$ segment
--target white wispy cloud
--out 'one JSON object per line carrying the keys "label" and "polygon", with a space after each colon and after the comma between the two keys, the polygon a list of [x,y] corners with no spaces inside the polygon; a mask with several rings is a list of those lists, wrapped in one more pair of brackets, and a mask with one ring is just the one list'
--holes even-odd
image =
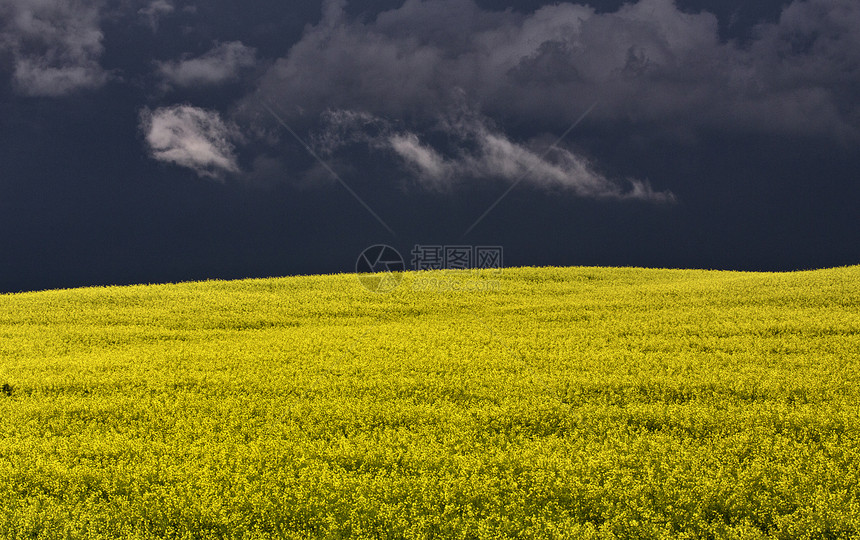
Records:
{"label": "white wispy cloud", "polygon": [[445,190],[462,182],[479,179],[520,182],[539,187],[568,190],[579,196],[591,198],[633,199],[667,203],[676,201],[671,191],[654,191],[648,182],[636,179],[613,180],[600,173],[588,159],[558,144],[549,149],[540,147],[538,141],[531,145],[514,142],[485,118],[472,111],[457,110],[457,114],[440,116],[429,132],[447,139],[449,148],[443,151],[422,140],[418,132],[395,128],[390,122],[366,112],[339,110],[327,111],[323,116],[325,127],[313,140],[320,151],[333,156],[339,148],[362,142],[374,151],[385,150],[395,155],[421,185],[430,190]]}
{"label": "white wispy cloud", "polygon": [[154,110],[144,109],[140,112],[141,125],[152,159],[192,169],[200,176],[222,181],[226,173],[240,173],[235,152],[235,143],[243,138],[235,126],[224,121],[216,111],[210,111],[186,105],[178,105]]}
{"label": "white wispy cloud", "polygon": [[434,185],[450,184],[455,175],[456,163],[445,160],[441,154],[431,147],[421,143],[418,136],[412,132],[390,136],[387,141],[391,148],[398,155],[417,172],[420,179],[426,183]]}

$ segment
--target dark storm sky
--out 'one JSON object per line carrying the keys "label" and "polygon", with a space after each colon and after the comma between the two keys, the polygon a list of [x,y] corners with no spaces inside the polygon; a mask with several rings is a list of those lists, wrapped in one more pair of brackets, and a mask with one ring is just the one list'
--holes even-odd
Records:
{"label": "dark storm sky", "polygon": [[358,254],[369,245],[386,242],[408,256],[413,245],[502,245],[506,265],[608,265],[766,270],[788,270],[860,263],[860,4],[855,0],[764,1],[710,0],[567,3],[497,0],[354,0],[318,3],[157,0],[0,0],[0,292],[62,287],[353,271]]}

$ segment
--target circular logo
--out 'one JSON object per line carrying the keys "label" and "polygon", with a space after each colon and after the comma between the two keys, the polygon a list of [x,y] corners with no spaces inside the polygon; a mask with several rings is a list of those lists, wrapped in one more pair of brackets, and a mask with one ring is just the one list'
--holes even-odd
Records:
{"label": "circular logo", "polygon": [[367,248],[359,256],[356,263],[356,273],[362,285],[371,292],[384,293],[390,292],[396,288],[403,277],[402,273],[405,269],[405,263],[399,252],[391,246],[379,244]]}

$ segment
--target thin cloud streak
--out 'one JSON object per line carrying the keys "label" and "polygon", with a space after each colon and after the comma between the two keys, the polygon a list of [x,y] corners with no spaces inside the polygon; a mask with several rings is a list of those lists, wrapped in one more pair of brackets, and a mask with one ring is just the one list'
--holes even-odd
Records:
{"label": "thin cloud streak", "polygon": [[261,100],[262,105],[273,117],[296,141],[300,143],[311,156],[345,189],[349,192],[351,196],[369,212],[379,224],[383,226],[392,236],[396,236],[395,232],[340,176],[283,120],[282,116],[275,112],[269,104]]}

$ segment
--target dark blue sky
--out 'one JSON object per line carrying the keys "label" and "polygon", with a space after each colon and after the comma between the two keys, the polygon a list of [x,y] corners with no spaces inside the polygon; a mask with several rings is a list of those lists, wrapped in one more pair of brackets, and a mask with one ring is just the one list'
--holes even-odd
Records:
{"label": "dark blue sky", "polygon": [[146,0],[0,1],[0,291],[350,271],[364,247],[386,242],[407,256],[413,245],[502,245],[506,265],[610,265],[788,271],[860,263],[860,152],[860,5],[854,0],[751,2],[739,0],[563,3],[451,0],[368,1],[312,3]]}

